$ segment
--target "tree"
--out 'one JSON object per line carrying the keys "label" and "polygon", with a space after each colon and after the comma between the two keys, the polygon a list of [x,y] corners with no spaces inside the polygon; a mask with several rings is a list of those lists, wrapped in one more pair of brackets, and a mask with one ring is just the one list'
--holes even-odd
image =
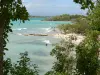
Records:
{"label": "tree", "polygon": [[90,29],[88,22],[88,19],[86,18],[81,17],[76,19],[75,19],[73,23],[71,24],[64,24],[58,25],[58,29],[65,34],[67,33],[71,33],[82,34],[84,35],[86,31]]}
{"label": "tree", "polygon": [[0,75],[3,75],[3,62],[4,50],[6,50],[8,49],[4,47],[6,47],[6,43],[8,39],[7,40],[8,34],[7,33],[12,31],[11,27],[12,23],[10,25],[10,21],[14,21],[21,20],[23,22],[25,21],[23,20],[28,20],[28,13],[25,7],[25,5],[24,7],[21,0],[0,0]]}
{"label": "tree", "polygon": [[31,61],[29,57],[28,59],[28,53],[26,52],[23,53],[20,53],[20,60],[13,64],[14,63],[12,63],[10,58],[7,58],[4,62],[4,66],[3,67],[4,71],[3,69],[4,75],[10,75],[8,74],[13,75],[39,75],[38,72],[37,66],[34,64],[33,65]]}
{"label": "tree", "polygon": [[95,30],[100,31],[100,3],[99,1],[92,11],[89,12],[88,18],[90,22],[90,26],[92,30]]}
{"label": "tree", "polygon": [[50,71],[45,74],[46,75],[69,75],[61,72],[60,72]]}
{"label": "tree", "polygon": [[98,52],[100,45],[98,39],[97,40],[99,32],[97,31],[89,31],[84,41],[78,46],[77,46],[76,50],[77,60],[77,64],[76,68],[78,71],[79,75],[97,75],[97,72],[99,68],[99,61],[98,56],[99,58]]}
{"label": "tree", "polygon": [[89,30],[85,39],[77,48],[77,68],[78,72],[82,75],[99,75],[100,64],[99,57],[99,53],[100,43],[100,39],[98,39],[98,38],[100,34],[100,3],[98,0],[98,2],[94,8],[94,9],[90,11],[88,16],[89,20],[89,22],[90,30]]}
{"label": "tree", "polygon": [[[94,4],[92,0],[73,0],[73,1],[82,5],[81,8],[81,9],[90,8],[88,9],[93,9],[94,8]],[[99,0],[97,0],[97,1],[98,1]]]}
{"label": "tree", "polygon": [[67,41],[63,40],[58,44],[57,44],[51,52],[51,54],[53,57],[54,55],[57,60],[54,64],[53,68],[51,69],[53,70],[48,72],[44,75],[72,75],[73,71],[74,73],[75,65],[75,57],[74,59],[75,55],[74,57],[73,52],[75,52],[74,44],[70,41],[72,40],[65,40]]}
{"label": "tree", "polygon": [[51,17],[45,19],[45,20],[50,21],[69,21],[73,20],[77,18],[84,17],[82,18],[86,17],[82,15],[72,15],[66,14],[62,14],[62,15]]}

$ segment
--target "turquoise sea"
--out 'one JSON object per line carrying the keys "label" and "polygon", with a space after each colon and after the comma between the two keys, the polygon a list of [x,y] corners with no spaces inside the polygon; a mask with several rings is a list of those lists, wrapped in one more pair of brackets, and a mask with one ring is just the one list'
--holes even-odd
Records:
{"label": "turquoise sea", "polygon": [[[7,58],[11,58],[13,62],[14,61],[17,61],[19,58],[19,53],[24,53],[22,52],[28,51],[29,55],[29,56],[31,59],[33,63],[33,64],[37,64],[39,68],[40,72],[39,70],[40,75],[42,75],[51,69],[52,66],[54,61],[55,61],[55,58],[51,56],[50,55],[50,51],[51,51],[53,47],[52,44],[56,43],[60,40],[52,36],[24,36],[23,34],[39,33],[40,34],[53,34],[54,32],[53,33],[53,28],[60,24],[64,24],[69,23],[71,22],[57,21],[41,21],[45,18],[30,18],[30,21],[26,21],[25,23],[20,23],[20,21],[14,22],[13,23],[14,25],[12,26],[13,32],[14,33],[9,33],[9,38],[8,36],[9,42],[7,45],[7,49],[8,47],[9,51],[6,51],[6,56]],[[46,47],[46,43],[48,44]]]}

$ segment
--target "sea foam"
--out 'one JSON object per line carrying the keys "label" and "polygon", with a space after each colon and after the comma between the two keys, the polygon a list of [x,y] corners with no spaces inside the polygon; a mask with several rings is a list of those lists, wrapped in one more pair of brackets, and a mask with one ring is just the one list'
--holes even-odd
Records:
{"label": "sea foam", "polygon": [[47,44],[51,44],[52,43],[48,40],[44,40],[43,42]]}
{"label": "sea foam", "polygon": [[28,28],[17,28],[15,29],[11,29],[14,30],[24,30]]}
{"label": "sea foam", "polygon": [[17,35],[23,35],[21,33],[17,33]]}
{"label": "sea foam", "polygon": [[51,32],[52,30],[52,28],[50,27],[48,28],[40,28],[45,31],[45,33]]}

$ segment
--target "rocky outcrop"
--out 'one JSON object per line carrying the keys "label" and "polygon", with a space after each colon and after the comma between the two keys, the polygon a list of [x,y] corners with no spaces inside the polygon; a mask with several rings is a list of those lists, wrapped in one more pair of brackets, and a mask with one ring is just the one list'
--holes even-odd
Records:
{"label": "rocky outcrop", "polygon": [[48,36],[48,34],[24,34],[24,36]]}

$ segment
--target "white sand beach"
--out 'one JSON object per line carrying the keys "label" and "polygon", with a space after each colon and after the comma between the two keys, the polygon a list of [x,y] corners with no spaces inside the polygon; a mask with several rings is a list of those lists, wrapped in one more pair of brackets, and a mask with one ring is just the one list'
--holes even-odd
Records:
{"label": "white sand beach", "polygon": [[52,34],[54,33],[50,34],[23,34],[21,35],[28,36],[51,36],[55,38],[58,38],[66,40],[72,39],[72,43],[76,44],[77,46],[83,39],[84,41],[85,36],[84,36],[80,34],[70,33],[66,34],[56,33]]}
{"label": "white sand beach", "polygon": [[56,38],[60,38],[65,40],[69,40],[71,38],[72,39],[72,43],[76,44],[77,45],[81,42],[82,42],[83,39],[84,41],[85,36],[79,35],[81,34],[70,33],[68,34],[55,34],[54,37]]}

